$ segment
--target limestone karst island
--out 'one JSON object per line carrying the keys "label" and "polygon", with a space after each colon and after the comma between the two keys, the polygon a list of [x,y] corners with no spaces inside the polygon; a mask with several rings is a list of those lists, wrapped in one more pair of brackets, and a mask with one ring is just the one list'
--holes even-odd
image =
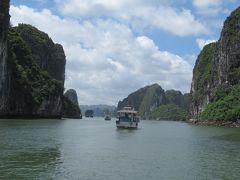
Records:
{"label": "limestone karst island", "polygon": [[116,0],[112,1],[98,0],[35,0],[31,1],[9,0],[0,0],[0,168],[0,179],[50,179],[115,180],[200,179],[225,179],[234,180],[240,178],[240,25],[240,9],[238,1],[208,0],[176,1],[149,1],[145,0],[133,1]]}

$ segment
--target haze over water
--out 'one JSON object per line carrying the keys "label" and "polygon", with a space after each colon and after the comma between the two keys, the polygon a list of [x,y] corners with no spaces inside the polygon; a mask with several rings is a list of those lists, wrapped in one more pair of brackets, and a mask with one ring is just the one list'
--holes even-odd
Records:
{"label": "haze over water", "polygon": [[115,126],[115,120],[109,121],[105,121],[100,118],[86,119],[80,120],[0,120],[0,179],[66,179],[97,180],[141,180],[172,179],[238,179],[240,176],[240,129],[193,126],[185,123],[162,121],[141,121],[139,130],[117,130]]}

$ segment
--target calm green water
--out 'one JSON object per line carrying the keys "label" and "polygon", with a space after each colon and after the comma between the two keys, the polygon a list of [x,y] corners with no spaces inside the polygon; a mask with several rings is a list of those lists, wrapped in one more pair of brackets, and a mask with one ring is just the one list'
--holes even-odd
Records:
{"label": "calm green water", "polygon": [[222,128],[192,126],[184,123],[174,122],[141,121],[139,130],[117,130],[115,127],[115,121],[106,121],[94,118],[95,119],[70,120],[0,120],[0,179],[69,179],[92,180],[145,180],[204,179],[240,179],[240,129]]}

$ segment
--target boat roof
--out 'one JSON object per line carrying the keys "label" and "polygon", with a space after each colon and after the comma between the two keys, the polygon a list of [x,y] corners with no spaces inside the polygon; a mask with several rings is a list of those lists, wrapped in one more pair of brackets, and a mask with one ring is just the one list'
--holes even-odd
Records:
{"label": "boat roof", "polygon": [[118,113],[128,113],[137,114],[137,111],[131,110],[119,110]]}
{"label": "boat roof", "polygon": [[129,107],[124,107],[123,109],[118,111],[118,113],[126,113],[137,114],[137,110],[136,112],[133,108]]}

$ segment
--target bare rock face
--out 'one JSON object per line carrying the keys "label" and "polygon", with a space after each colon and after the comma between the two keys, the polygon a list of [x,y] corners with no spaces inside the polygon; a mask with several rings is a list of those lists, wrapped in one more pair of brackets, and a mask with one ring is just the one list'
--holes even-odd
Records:
{"label": "bare rock face", "polygon": [[216,49],[216,43],[212,43],[210,44],[205,46],[200,54],[197,59],[195,66],[193,70],[193,79],[191,87],[191,97],[190,110],[190,114],[192,118],[197,118],[199,114],[203,111],[203,109],[209,102],[209,97],[211,96],[212,90],[210,86],[211,86],[211,80],[213,59]]}
{"label": "bare rock face", "polygon": [[47,34],[29,25],[22,24],[17,27],[9,28],[9,0],[2,0],[0,3],[0,103],[0,118],[32,117],[41,118],[62,118],[62,107],[64,83],[65,66],[66,58],[62,46],[58,44],[54,44]]}
{"label": "bare rock face", "polygon": [[219,89],[224,88],[230,87],[237,84],[240,84],[240,6],[226,19],[221,35],[220,39],[215,43],[210,44],[204,47],[197,60],[193,72],[193,77],[191,89],[191,94],[190,115],[192,119],[198,119],[200,115],[203,111],[205,109],[206,105],[210,103],[213,97]]}
{"label": "bare rock face", "polygon": [[221,86],[225,84],[232,84],[230,85],[239,84],[240,82],[239,70],[240,66],[240,7],[233,12],[231,14],[226,20],[224,24],[223,30],[222,30],[220,39],[219,39],[216,50],[217,51],[213,61],[212,76],[213,87],[216,87]]}

